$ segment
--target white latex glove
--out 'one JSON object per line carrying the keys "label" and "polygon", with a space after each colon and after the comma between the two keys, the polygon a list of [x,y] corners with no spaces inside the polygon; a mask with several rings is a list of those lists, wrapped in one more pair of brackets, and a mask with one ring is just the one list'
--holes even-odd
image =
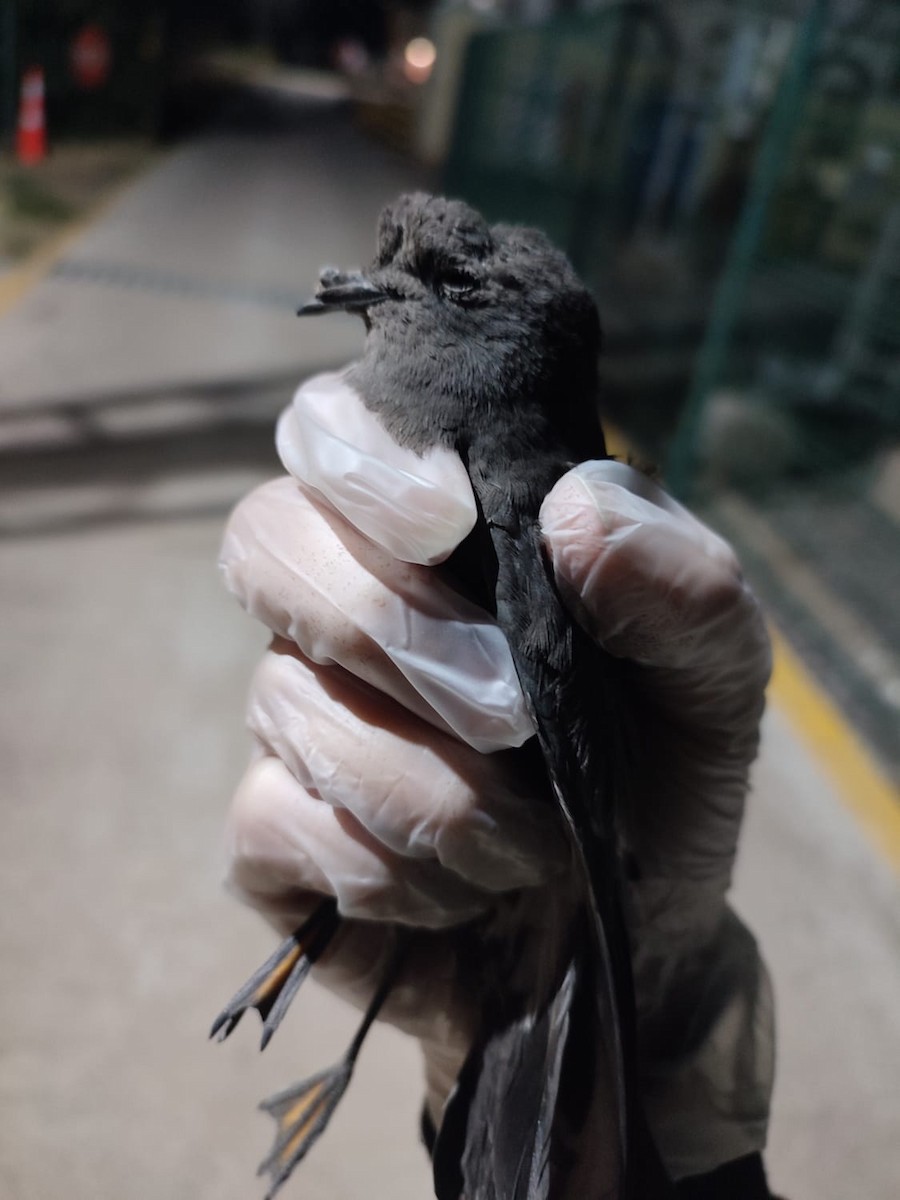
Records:
{"label": "white latex glove", "polygon": [[[435,1117],[469,1044],[475,1016],[454,926],[485,909],[501,891],[544,886],[569,863],[565,843],[545,807],[529,802],[528,789],[501,748],[519,745],[530,732],[508,650],[491,619],[457,596],[425,565],[445,558],[471,527],[470,490],[455,456],[442,451],[422,459],[396,448],[338,374],[301,387],[279,426],[279,450],[306,488],[287,478],[265,485],[241,503],[230,521],[221,556],[226,582],[249,612],[278,635],[254,680],[248,719],[260,749],[236,796],[229,825],[230,878],[235,889],[285,933],[307,915],[317,893],[335,894],[349,923],[318,973],[323,982],[360,1005],[368,1000],[393,935],[385,920],[419,926],[413,957],[382,1015],[423,1040]],[[763,1145],[771,1075],[771,1008],[767,980],[749,937],[725,905],[769,669],[768,643],[759,613],[728,546],[632,468],[610,462],[583,464],[561,480],[544,502],[541,518],[558,585],[581,622],[612,653],[633,660],[645,745],[634,848],[641,874],[630,895],[640,1013],[651,1049],[644,1070],[647,1107],[664,1155],[675,1176],[701,1172]],[[666,1015],[678,1007],[700,1011],[716,988],[715,1020],[694,1033],[689,1058],[666,1044]],[[338,508],[366,530],[366,538],[338,514]]]}

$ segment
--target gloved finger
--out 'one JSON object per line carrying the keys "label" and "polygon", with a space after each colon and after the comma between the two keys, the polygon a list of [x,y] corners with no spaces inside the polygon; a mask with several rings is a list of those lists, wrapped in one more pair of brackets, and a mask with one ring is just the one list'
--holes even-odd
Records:
{"label": "gloved finger", "polygon": [[276,633],[295,642],[309,659],[320,664],[340,664],[425,719],[483,752],[521,745],[533,732],[506,640],[490,616],[458,595],[427,568],[404,563],[368,540],[337,514],[321,507],[291,480],[282,478],[262,486],[241,502],[230,519],[219,558],[226,584],[248,611]]}
{"label": "gloved finger", "polygon": [[285,937],[308,916],[324,895],[337,895],[343,919],[335,938],[313,970],[320,983],[361,1010],[367,1006],[390,959],[398,932],[392,920],[407,926],[423,918],[432,925],[412,930],[402,972],[379,1016],[421,1041],[425,1052],[428,1095],[436,1116],[460,1069],[480,1019],[477,988],[470,983],[472,964],[456,927],[441,929],[478,915],[491,898],[461,886],[451,896],[442,889],[439,896],[423,881],[422,864],[403,863],[373,844],[345,812],[344,817],[301,786],[279,760],[262,753],[251,764],[234,798],[227,826],[228,884],[238,897],[266,918]]}
{"label": "gloved finger", "polygon": [[[406,863],[439,864],[454,876],[490,893],[538,885],[568,866],[568,853],[552,808],[534,793],[533,784],[503,755],[485,756],[426,724],[402,707],[359,683],[347,673],[308,662],[283,640],[266,653],[252,683],[248,714],[250,728],[268,751],[278,756],[301,786],[342,814],[350,814],[372,838]],[[400,876],[404,868],[392,858],[391,869]]]}
{"label": "gloved finger", "polygon": [[341,914],[371,921],[392,921],[431,928],[447,927],[469,920],[484,910],[488,897],[430,859],[404,859],[373,838],[348,810],[331,806],[301,785],[279,759],[266,754],[252,762],[236,793],[229,816],[227,834],[228,884],[247,902],[283,930],[292,928],[308,913],[310,892],[336,896]]}
{"label": "gloved finger", "polygon": [[[306,854],[306,847],[284,841],[284,825],[292,827],[293,817],[280,812],[282,805],[293,807],[298,795],[296,784],[275,760],[263,757],[251,766],[235,797],[228,825],[230,859],[229,888],[246,904],[258,911],[283,938],[295,930],[321,901],[323,894],[331,894],[328,877]],[[458,930],[417,929],[406,933],[410,940],[403,972],[380,1013],[380,1018],[427,1042],[434,1040],[450,1054],[457,1068],[471,1039],[475,1015],[468,990],[463,981],[465,970],[458,956]],[[312,971],[319,982],[357,1008],[365,1009],[381,979],[396,943],[397,927],[388,921],[356,920],[344,915],[336,935]],[[301,806],[316,801],[301,796]]]}
{"label": "gloved finger", "polygon": [[730,546],[634,469],[612,461],[583,463],[563,477],[547,497],[541,511],[542,528],[559,588],[590,633],[611,653],[637,661],[651,671],[656,701],[689,715],[699,709],[716,714],[719,723],[758,719],[770,666],[769,644],[761,614]]}
{"label": "gloved finger", "polygon": [[477,511],[471,485],[458,454],[440,445],[420,455],[396,442],[347,381],[344,372],[321,374],[303,383],[278,422],[276,445],[285,468],[306,486],[324,496],[352,525],[400,560],[429,565],[445,560],[474,526]]}

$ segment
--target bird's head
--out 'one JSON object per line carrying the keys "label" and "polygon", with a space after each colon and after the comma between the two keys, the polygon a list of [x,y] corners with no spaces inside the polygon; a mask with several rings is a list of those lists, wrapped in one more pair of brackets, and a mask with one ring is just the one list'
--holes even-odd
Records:
{"label": "bird's head", "polygon": [[[480,214],[461,202],[419,193],[402,196],[384,209],[379,217],[376,258],[365,272],[323,269],[315,298],[300,310],[302,316],[338,310],[359,313],[369,331],[363,358],[355,371],[367,403],[393,423],[411,444],[429,444],[435,437],[434,422],[440,421],[445,441],[458,440],[459,429],[488,412],[494,420],[500,407],[520,412],[525,405],[555,414],[554,423],[571,426],[572,412],[589,407],[592,420],[601,329],[594,301],[563,254],[538,230],[506,225],[489,226]],[[411,404],[417,405],[418,417],[407,414]]]}

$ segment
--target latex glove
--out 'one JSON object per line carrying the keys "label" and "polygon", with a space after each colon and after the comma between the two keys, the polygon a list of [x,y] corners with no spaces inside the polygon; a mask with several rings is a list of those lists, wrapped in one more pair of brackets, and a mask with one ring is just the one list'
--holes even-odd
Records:
{"label": "latex glove", "polygon": [[628,896],[646,1111],[665,1163],[674,1178],[699,1175],[765,1147],[774,1070],[774,1020],[771,984],[752,937],[726,903],[771,666],[770,647],[762,616],[729,547],[654,484],[620,463],[583,463],[558,482],[542,508],[542,525],[558,586],[583,625],[611,653],[634,662],[633,682],[639,705],[640,770],[634,831],[639,877],[630,883]]}
{"label": "latex glove", "polygon": [[[504,889],[539,885],[568,864],[566,847],[540,806],[528,803],[526,784],[510,775],[509,755],[476,752],[519,743],[529,732],[507,650],[489,620],[446,588],[431,570],[397,560],[396,551],[429,563],[446,556],[468,528],[453,456],[428,464],[427,504],[400,499],[416,493],[419,464],[379,444],[373,471],[358,448],[381,431],[338,376],[300,390],[278,433],[286,463],[316,485],[315,500],[287,479],[268,484],[246,500],[232,517],[222,554],[226,580],[246,608],[283,639],[266,658],[254,683],[249,712],[260,751],[235,799],[230,825],[231,880],[236,889],[286,933],[308,912],[311,893],[334,893],[346,916],[411,923],[432,931],[418,935],[413,961],[383,1015],[424,1040],[434,1115],[465,1053],[473,1025],[465,968],[452,926],[483,910]],[[585,625],[611,652],[633,659],[648,747],[634,845],[642,875],[631,896],[639,1001],[647,1030],[663,1025],[666,1007],[696,984],[698,960],[724,960],[740,938],[725,903],[769,664],[763,625],[729,548],[632,469],[613,463],[585,464],[561,480],[544,504],[542,520],[558,583]],[[687,1070],[673,1072],[663,1053],[647,1066],[649,1101],[666,1157],[678,1175],[707,1169],[764,1136],[769,1077],[765,980],[758,970],[754,1001],[749,978],[730,978],[717,1016],[739,1030],[725,1046],[711,1027]],[[323,981],[359,1004],[368,999],[392,933],[380,925],[350,923],[340,943],[318,971]],[[357,498],[362,484],[369,538],[382,535],[392,554],[362,537],[334,511],[344,500],[348,473]],[[711,1144],[701,1116],[713,1090],[726,1115]],[[347,472],[347,429],[356,448],[356,464]],[[763,1029],[747,1051],[747,1020]]]}

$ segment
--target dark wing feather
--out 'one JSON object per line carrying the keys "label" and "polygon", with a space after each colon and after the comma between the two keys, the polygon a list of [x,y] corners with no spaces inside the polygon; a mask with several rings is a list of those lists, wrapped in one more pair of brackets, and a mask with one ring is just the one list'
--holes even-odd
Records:
{"label": "dark wing feather", "polygon": [[[587,928],[583,919],[562,930],[551,919],[542,949],[545,996],[536,991],[518,1011],[500,1004],[487,1017],[483,1038],[466,1063],[442,1124],[435,1153],[436,1193],[442,1200],[554,1200],[564,1194],[579,1138],[586,1133],[603,1147],[591,1157],[602,1159],[605,1181],[592,1195],[625,1196],[626,1118],[631,1090],[621,1029],[623,1008],[627,1022],[632,1005],[627,945],[617,903],[615,844],[597,834],[600,828],[612,829],[611,818],[591,809],[602,792],[611,806],[607,779],[598,782],[598,762],[591,742],[595,727],[583,723],[584,710],[593,710],[592,698],[581,691],[585,672],[575,668],[575,630],[549,578],[535,525],[519,526],[507,515],[498,523],[496,510],[475,530],[467,561],[486,563],[498,619],[507,636],[535,725],[551,791],[569,826],[576,864],[581,873],[582,910],[592,915]],[[586,638],[578,650],[593,658],[595,650]],[[596,1098],[604,1099],[602,1119],[597,1120]],[[575,995],[582,996],[574,1023],[572,1006]],[[478,591],[468,569],[467,591]],[[617,739],[607,727],[611,753]]]}
{"label": "dark wing feather", "polygon": [[574,960],[569,966],[558,989],[546,1011],[543,1023],[545,1031],[545,1045],[542,1064],[542,1084],[526,1190],[522,1196],[546,1198],[550,1195],[552,1147],[552,1135],[557,1106],[564,1059],[571,1023],[572,1002],[576,986],[576,964]]}
{"label": "dark wing feather", "polygon": [[625,696],[620,664],[602,653],[573,622],[558,595],[543,553],[535,515],[539,501],[564,468],[531,462],[525,486],[502,490],[476,470],[473,478],[481,519],[450,565],[467,594],[494,612],[508,639],[535,727],[548,785],[568,828],[579,885],[580,916],[566,908],[568,929],[549,919],[544,933],[542,975],[527,1003],[515,1008],[501,979],[499,1002],[487,1008],[482,1036],[466,1063],[444,1117],[435,1149],[435,1187],[439,1200],[653,1200],[673,1194],[648,1133],[637,1096],[634,1005],[629,947],[621,905],[620,825],[629,770]]}
{"label": "dark wing feather", "polygon": [[552,1001],[539,1014],[525,1013],[494,1031],[472,1052],[449,1105],[435,1151],[435,1181],[438,1200],[457,1200],[461,1194],[468,1200],[549,1200],[551,1193],[552,1132],[569,1029],[571,1005],[576,985],[576,966],[571,963]]}
{"label": "dark wing feather", "polygon": [[498,567],[497,616],[507,636],[535,725],[551,788],[569,831],[575,865],[582,877],[582,898],[591,917],[589,939],[595,967],[596,1031],[602,1031],[604,1052],[594,1068],[605,1076],[603,1090],[614,1099],[603,1130],[597,1133],[610,1141],[609,1158],[616,1161],[616,1191],[623,1197],[628,1194],[629,1122],[635,1091],[633,1048],[634,1007],[627,936],[621,910],[617,810],[623,788],[625,739],[622,729],[622,693],[616,689],[615,664],[598,661],[599,652],[577,628],[560,602],[541,549],[539,531],[534,521],[517,528],[506,525],[492,529]]}
{"label": "dark wing feather", "polygon": [[558,1188],[553,1184],[550,1196],[588,1200],[662,1200],[675,1194],[647,1126],[638,1092],[635,1004],[629,943],[622,905],[624,878],[622,847],[628,818],[631,769],[628,693],[621,663],[602,652],[571,619],[558,596],[542,548],[537,521],[516,525],[509,521],[491,528],[497,563],[497,618],[506,633],[535,726],[550,785],[569,832],[587,927],[575,928],[578,990],[570,1016],[572,1054],[566,1058],[556,1096],[554,1156],[568,1143],[575,1148]]}

